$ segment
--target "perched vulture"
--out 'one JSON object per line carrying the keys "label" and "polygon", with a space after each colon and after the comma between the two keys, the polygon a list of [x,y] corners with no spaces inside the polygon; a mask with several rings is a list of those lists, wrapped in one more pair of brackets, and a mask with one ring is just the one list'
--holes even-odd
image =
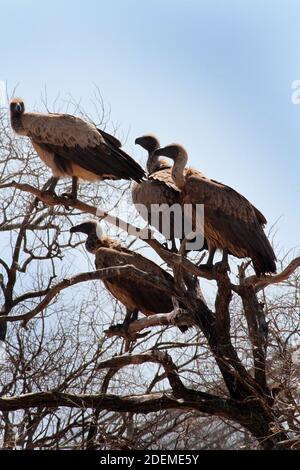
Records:
{"label": "perched vulture", "polygon": [[53,191],[59,178],[66,177],[72,177],[72,196],[76,198],[78,178],[89,181],[108,179],[130,179],[140,182],[144,176],[144,171],[141,166],[122,150],[120,141],[113,136],[99,129],[94,125],[78,117],[66,114],[32,113],[26,113],[24,103],[21,99],[15,98],[10,101],[10,113],[12,129],[19,135],[29,137],[35,150],[46,165],[52,170],[53,178],[49,190]]}
{"label": "perched vulture", "polygon": [[[100,224],[95,221],[89,221],[73,227],[70,230],[71,233],[80,232],[88,235],[85,245],[87,250],[91,253],[95,255],[95,265],[97,269],[127,265],[132,265],[141,270],[150,274],[154,274],[164,280],[174,283],[173,277],[167,272],[147,258],[136,252],[131,251],[123,246],[117,241],[102,235]],[[143,282],[142,277],[138,282],[121,273],[103,281],[106,288],[112,295],[126,307],[127,311],[126,320],[128,322],[136,318],[139,311],[148,316],[158,313],[165,313],[170,312],[174,309],[172,299],[161,290],[156,288],[151,287]],[[183,333],[188,328],[184,326],[178,326]]]}
{"label": "perched vulture", "polygon": [[165,156],[173,160],[172,176],[177,186],[182,192],[182,204],[204,204],[204,230],[210,253],[209,261],[211,265],[216,248],[223,250],[223,259],[226,263],[228,253],[240,258],[248,257],[252,259],[255,272],[259,276],[271,272],[276,272],[276,258],[273,250],[263,230],[264,226],[267,222],[264,216],[243,196],[229,186],[208,178],[198,171],[192,168],[186,169],[188,157],[186,150],[180,144],[172,144],[155,151],[155,156]]}
{"label": "perched vulture", "polygon": [[[148,154],[147,167],[148,175],[147,179],[133,185],[132,194],[132,198],[133,202],[141,216],[151,225],[153,225],[158,231],[164,235],[167,240],[171,240],[172,246],[172,250],[176,251],[176,246],[175,239],[176,235],[180,230],[184,223],[182,217],[177,231],[174,218],[171,212],[170,227],[166,228],[162,221],[163,210],[160,214],[160,217],[154,218],[153,215],[156,209],[154,205],[165,205],[165,211],[169,210],[166,208],[176,204],[181,206],[181,192],[174,182],[172,175],[172,166],[168,161],[160,159],[156,151],[160,147],[159,140],[153,135],[146,135],[136,139],[135,143],[147,150]],[[203,248],[208,248],[205,242]],[[146,210],[141,210],[142,205]]]}

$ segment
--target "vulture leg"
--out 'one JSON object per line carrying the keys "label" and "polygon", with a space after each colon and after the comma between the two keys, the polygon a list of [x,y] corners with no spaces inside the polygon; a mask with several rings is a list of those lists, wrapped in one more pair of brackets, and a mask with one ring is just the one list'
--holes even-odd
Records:
{"label": "vulture leg", "polygon": [[78,178],[73,176],[72,179],[72,188],[71,192],[72,198],[77,199],[78,185]]}
{"label": "vulture leg", "polygon": [[[162,246],[168,251],[174,253],[178,253],[178,252],[177,248],[176,243],[174,238],[162,243]],[[169,243],[171,240],[171,246],[169,249]]]}
{"label": "vulture leg", "polygon": [[215,267],[220,271],[223,272],[230,271],[230,269],[228,261],[228,249],[226,248],[223,249],[223,254],[222,259],[220,262],[216,263]]}
{"label": "vulture leg", "polygon": [[78,177],[73,176],[72,179],[72,188],[70,193],[63,193],[63,195],[61,195],[70,199],[77,199],[78,181]]}
{"label": "vulture leg", "polygon": [[225,248],[223,250],[223,255],[221,263],[222,264],[222,268],[225,270],[230,270],[228,260],[228,250],[229,249]]}
{"label": "vulture leg", "polygon": [[173,235],[172,236],[170,242],[171,240],[171,251],[175,253],[177,253],[177,248],[175,239]]}
{"label": "vulture leg", "polygon": [[129,352],[131,343],[135,341],[135,338],[130,335],[128,330],[131,323],[138,319],[138,309],[131,310],[127,308],[126,310],[126,314],[125,319],[122,326],[124,330],[125,336],[125,352]]}
{"label": "vulture leg", "polygon": [[216,250],[217,249],[213,248],[209,250],[209,256],[207,262],[207,266],[212,267],[213,265],[213,261]]}
{"label": "vulture leg", "polygon": [[213,248],[209,249],[209,254],[207,262],[203,264],[201,264],[198,266],[205,267],[210,268],[210,270],[213,266],[213,261],[216,250],[216,248]]}
{"label": "vulture leg", "polygon": [[43,193],[47,194],[51,194],[51,195],[55,194],[55,189],[58,182],[59,178],[55,177],[52,177],[47,183],[44,187],[43,189]]}

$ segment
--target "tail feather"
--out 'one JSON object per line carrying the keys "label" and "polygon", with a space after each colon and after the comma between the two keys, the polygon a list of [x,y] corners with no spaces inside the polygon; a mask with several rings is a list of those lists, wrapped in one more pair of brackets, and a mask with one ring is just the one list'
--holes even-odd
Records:
{"label": "tail feather", "polygon": [[189,328],[190,327],[183,325],[182,325],[178,326],[178,327],[182,333],[186,332]]}
{"label": "tail feather", "polygon": [[112,145],[108,145],[111,152],[111,156],[113,160],[116,160],[117,165],[118,169],[122,174],[124,179],[132,179],[137,182],[141,182],[145,176],[145,172],[143,168],[130,156],[126,152],[120,148],[117,148]]}
{"label": "tail feather", "polygon": [[257,276],[263,275],[267,273],[276,273],[276,257],[273,249],[270,243],[262,229],[259,238],[261,243],[256,244],[255,248],[251,257],[253,262],[254,269]]}
{"label": "tail feather", "polygon": [[270,257],[264,257],[261,256],[257,257],[253,257],[252,260],[255,272],[257,276],[259,276],[264,275],[268,273],[276,273],[276,268],[275,259],[271,259]]}

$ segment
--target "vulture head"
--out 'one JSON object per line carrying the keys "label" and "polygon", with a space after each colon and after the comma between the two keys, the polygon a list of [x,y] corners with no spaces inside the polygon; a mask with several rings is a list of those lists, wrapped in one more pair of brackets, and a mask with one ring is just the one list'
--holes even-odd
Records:
{"label": "vulture head", "polygon": [[176,184],[180,188],[182,188],[185,182],[184,171],[187,163],[188,157],[187,151],[185,149],[182,145],[174,143],[166,146],[155,150],[154,155],[156,157],[164,156],[173,160],[174,162],[172,170],[172,176]]}
{"label": "vulture head", "polygon": [[168,162],[163,160],[159,159],[158,155],[155,154],[155,151],[160,148],[160,143],[157,137],[153,134],[149,134],[136,138],[135,143],[139,145],[148,151],[147,170],[149,175],[150,174],[158,170],[162,167],[169,167]]}
{"label": "vulture head", "polygon": [[183,146],[179,144],[173,143],[171,144],[166,146],[155,150],[155,155],[160,156],[164,156],[171,159],[175,161],[178,157],[182,157],[184,155],[188,156],[187,155],[187,153]]}
{"label": "vulture head", "polygon": [[20,98],[13,98],[10,102],[10,112],[12,117],[16,117],[22,115],[25,111],[25,106],[23,100]]}
{"label": "vulture head", "polygon": [[97,237],[98,239],[102,239],[103,233],[101,226],[99,222],[95,220],[89,220],[87,221],[82,223],[78,225],[71,227],[70,232],[71,233],[83,233],[87,235],[89,236],[87,237]]}
{"label": "vulture head", "polygon": [[160,144],[160,143],[156,136],[151,134],[147,135],[146,135],[136,138],[135,143],[135,144],[139,145],[149,152],[149,154],[152,154],[155,150],[159,148]]}

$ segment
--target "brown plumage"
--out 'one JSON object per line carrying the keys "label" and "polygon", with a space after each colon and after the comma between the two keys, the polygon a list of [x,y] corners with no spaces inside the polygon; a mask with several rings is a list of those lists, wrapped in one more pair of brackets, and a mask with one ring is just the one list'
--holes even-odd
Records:
{"label": "brown plumage", "polygon": [[54,178],[71,177],[91,181],[106,179],[132,179],[140,182],[144,176],[144,171],[141,166],[122,150],[120,141],[113,136],[99,129],[94,125],[80,118],[68,114],[30,113],[25,112],[24,102],[20,99],[16,98],[10,101],[11,126],[18,135],[29,137],[35,150],[43,161],[52,171]]}
{"label": "brown plumage", "polygon": [[204,204],[204,226],[205,236],[210,250],[213,254],[216,249],[221,249],[239,258],[248,257],[252,259],[255,271],[258,276],[269,272],[276,272],[276,257],[263,229],[267,221],[261,212],[254,207],[247,199],[229,186],[208,178],[195,169],[185,169],[188,157],[186,151],[180,144],[172,144],[155,151],[156,156],[165,156],[174,160],[172,175],[177,187],[182,190],[182,204]]}
{"label": "brown plumage", "polygon": [[[155,209],[153,205],[166,205],[165,211],[168,211],[167,207],[170,207],[176,204],[181,205],[181,192],[175,183],[172,177],[172,167],[168,161],[161,159],[155,152],[159,147],[159,140],[153,135],[149,134],[136,139],[135,143],[143,147],[148,153],[147,168],[148,174],[147,179],[133,185],[132,194],[132,200],[141,216],[150,224],[152,224],[158,231],[164,235],[167,240],[171,240],[173,249],[176,249],[175,238],[177,234],[183,226],[183,217],[181,220],[177,231],[176,221],[171,218],[169,227],[165,227],[162,222],[162,216],[156,218],[150,217],[155,213]],[[145,207],[146,211],[141,209],[141,206]],[[204,248],[208,247],[205,243]]]}
{"label": "brown plumage", "polygon": [[[153,262],[147,258],[136,252],[131,251],[113,239],[103,236],[100,226],[96,221],[89,221],[73,227],[70,230],[71,233],[78,232],[84,233],[88,235],[85,246],[88,251],[95,255],[95,267],[99,269],[116,266],[132,265],[141,270],[150,274],[154,274],[162,279],[174,284],[174,280],[171,275]],[[128,275],[121,273],[103,281],[106,288],[112,295],[126,307],[127,311],[132,313],[140,311],[147,316],[159,313],[165,313],[173,311],[173,307],[172,299],[161,290],[151,287],[143,282],[142,278],[137,282],[129,278]],[[180,326],[180,331],[186,331],[187,327]]]}

